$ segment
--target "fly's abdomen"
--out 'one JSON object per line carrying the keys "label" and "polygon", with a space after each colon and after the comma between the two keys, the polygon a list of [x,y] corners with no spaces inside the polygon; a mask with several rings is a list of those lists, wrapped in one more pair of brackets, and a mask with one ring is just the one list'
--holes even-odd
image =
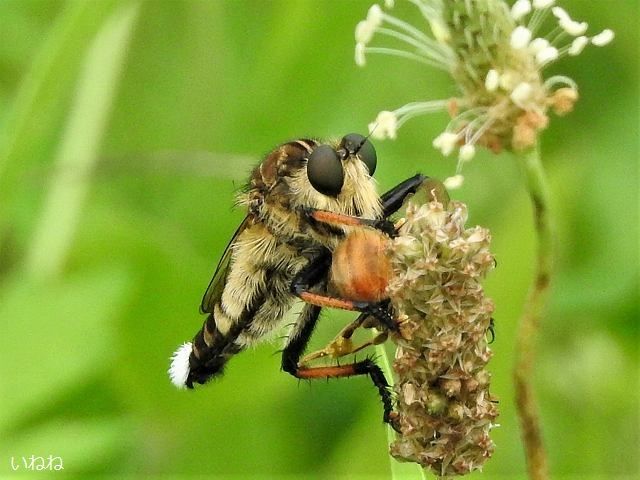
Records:
{"label": "fly's abdomen", "polygon": [[182,345],[173,355],[169,372],[172,383],[181,388],[193,388],[194,383],[203,384],[215,376],[221,374],[227,361],[235,354],[241,351],[243,347],[237,343],[238,336],[246,326],[246,319],[250,320],[251,312],[245,312],[241,319],[232,322],[217,304],[214,312],[209,313],[201,329],[197,332],[192,341]]}
{"label": "fly's abdomen", "polygon": [[191,342],[184,343],[173,355],[169,372],[172,383],[181,388],[193,388],[194,383],[203,384],[215,376],[220,375],[230,358],[248,346],[270,338],[277,330],[294,297],[289,288],[292,277],[305,261],[299,258],[289,246],[280,243],[259,225],[255,225],[244,233],[232,246],[233,258],[226,275],[222,276],[224,284],[221,292],[216,292],[215,284],[211,298],[205,294],[205,299],[209,299],[203,310],[208,313],[206,320]]}

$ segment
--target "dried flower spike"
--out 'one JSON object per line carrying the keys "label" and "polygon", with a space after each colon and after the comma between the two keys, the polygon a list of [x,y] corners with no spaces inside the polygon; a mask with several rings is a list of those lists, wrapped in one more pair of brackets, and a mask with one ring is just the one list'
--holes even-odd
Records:
{"label": "dried flower spike", "polygon": [[391,447],[391,454],[401,460],[416,462],[442,476],[461,475],[480,468],[491,455],[495,447],[488,434],[498,414],[497,406],[489,391],[490,375],[485,367],[492,354],[487,344],[487,335],[494,307],[492,301],[485,296],[480,281],[494,265],[494,259],[489,250],[490,236],[488,230],[478,227],[466,229],[467,207],[459,202],[451,202],[446,206],[436,200],[419,206],[411,203],[407,210],[407,219],[389,248],[393,274],[388,291],[400,323],[400,333],[394,336],[397,352],[393,367],[396,375],[395,391],[398,399],[398,422],[401,432]]}
{"label": "dried flower spike", "polygon": [[[371,6],[367,18],[356,26],[356,64],[365,66],[367,55],[377,53],[404,57],[449,72],[460,91],[460,98],[410,103],[392,111],[383,111],[369,127],[375,138],[395,138],[398,129],[410,118],[427,113],[446,110],[453,117],[442,134],[433,141],[433,146],[448,156],[458,149],[459,160],[456,174],[460,174],[462,163],[474,157],[476,144],[497,152],[504,150],[523,150],[533,146],[539,133],[548,123],[547,113],[549,108],[559,115],[569,113],[578,98],[578,87],[574,81],[564,76],[553,76],[545,79],[543,74],[546,67],[565,56],[577,56],[589,43],[600,48],[614,39],[613,31],[607,29],[591,37],[585,36],[588,26],[586,22],[578,22],[552,0],[518,0],[510,7],[504,0],[411,0],[427,23],[430,31],[426,32],[385,12],[377,5]],[[375,37],[384,37],[394,44],[384,47],[372,45]],[[388,9],[394,2],[385,2]]]}

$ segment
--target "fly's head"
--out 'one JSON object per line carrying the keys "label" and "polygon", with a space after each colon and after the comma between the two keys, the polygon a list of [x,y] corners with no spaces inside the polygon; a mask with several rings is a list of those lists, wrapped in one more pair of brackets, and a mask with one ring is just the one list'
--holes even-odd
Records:
{"label": "fly's head", "polygon": [[317,144],[306,154],[306,161],[290,180],[291,205],[295,207],[309,207],[354,216],[369,218],[378,218],[381,214],[381,207],[373,175],[376,169],[377,157],[375,149],[368,138],[358,134],[350,134],[335,142]]}

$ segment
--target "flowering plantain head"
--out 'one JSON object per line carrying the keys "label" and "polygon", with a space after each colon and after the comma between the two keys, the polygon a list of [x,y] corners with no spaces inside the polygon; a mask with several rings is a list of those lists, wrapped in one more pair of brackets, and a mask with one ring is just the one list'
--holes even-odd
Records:
{"label": "flowering plantain head", "polygon": [[[450,99],[413,102],[391,111],[382,111],[369,127],[375,138],[395,138],[400,127],[410,118],[435,111],[448,111],[451,119],[444,131],[433,140],[433,145],[445,155],[458,154],[458,178],[449,182],[449,188],[460,182],[459,174],[463,163],[474,157],[478,145],[497,153],[505,149],[519,151],[533,146],[539,134],[548,124],[548,111],[563,115],[571,111],[578,98],[578,85],[569,77],[557,75],[546,78],[544,74],[546,68],[563,57],[579,55],[587,45],[604,46],[614,38],[613,32],[607,29],[594,36],[587,36],[588,23],[575,20],[552,0],[517,0],[510,8],[504,0],[410,0],[427,24],[416,27],[387,13],[378,5],[371,6],[366,19],[357,24],[355,57],[357,65],[364,66],[368,55],[379,53],[408,58],[449,73],[460,91],[459,96]],[[393,42],[393,46],[376,46],[376,40],[383,38]],[[384,2],[388,9],[393,7],[393,2]]]}

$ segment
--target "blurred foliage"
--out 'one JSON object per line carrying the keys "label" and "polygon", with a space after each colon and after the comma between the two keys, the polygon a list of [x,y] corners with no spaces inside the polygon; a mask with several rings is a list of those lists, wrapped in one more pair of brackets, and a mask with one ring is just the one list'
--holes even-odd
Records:
{"label": "blurred foliage", "polygon": [[[167,380],[168,357],[179,343],[191,337],[201,324],[196,308],[222,250],[244,214],[232,208],[234,195],[253,163],[278,142],[300,136],[335,136],[364,129],[377,112],[420,98],[438,98],[456,93],[446,76],[402,60],[372,57],[364,71],[353,64],[353,28],[366,12],[370,2],[329,0],[230,1],[4,0],[0,3],[0,320],[2,330],[0,412],[0,476],[11,475],[10,457],[62,455],[66,472],[88,477],[106,474],[138,476],[203,474],[223,478],[386,478],[390,471],[378,397],[367,379],[302,384],[280,372],[276,345],[265,345],[234,358],[223,379],[195,392],[176,391]],[[636,1],[561,1],[573,17],[590,21],[594,32],[609,26],[617,32],[612,45],[563,61],[554,68],[579,82],[582,97],[571,116],[554,120],[543,138],[542,152],[551,180],[557,217],[559,261],[552,302],[540,338],[537,386],[554,478],[633,478],[639,473],[638,360],[639,331],[638,220],[639,9]],[[501,399],[500,427],[492,433],[498,449],[485,468],[484,478],[524,478],[524,461],[514,409],[511,375],[514,329],[532,273],[533,240],[530,208],[514,158],[483,153],[466,167],[467,185],[453,195],[469,204],[471,222],[490,227],[498,265],[486,285],[497,306],[492,389]],[[441,158],[429,144],[447,119],[437,116],[409,121],[395,142],[378,143],[380,189],[386,189],[418,170],[443,179],[454,171],[453,160]],[[350,317],[344,313],[326,313],[316,343],[328,338]]]}

